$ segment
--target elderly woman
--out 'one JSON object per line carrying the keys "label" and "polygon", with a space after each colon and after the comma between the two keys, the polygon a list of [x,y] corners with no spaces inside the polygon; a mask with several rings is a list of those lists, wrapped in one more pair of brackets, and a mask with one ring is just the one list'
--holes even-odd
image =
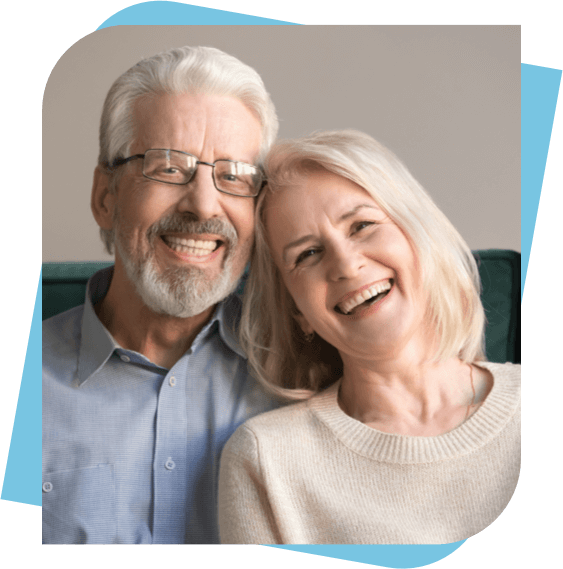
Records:
{"label": "elderly woman", "polygon": [[219,489],[220,536],[224,543],[357,543],[402,544],[446,543],[466,539],[488,526],[504,510],[514,491],[519,473],[520,444],[519,365],[486,363],[483,347],[484,318],[477,267],[467,244],[391,151],[358,131],[321,133],[275,145],[266,162],[268,185],[258,200],[256,247],[246,292],[241,336],[255,375],[276,394],[300,402],[251,419],[237,430],[223,451]]}

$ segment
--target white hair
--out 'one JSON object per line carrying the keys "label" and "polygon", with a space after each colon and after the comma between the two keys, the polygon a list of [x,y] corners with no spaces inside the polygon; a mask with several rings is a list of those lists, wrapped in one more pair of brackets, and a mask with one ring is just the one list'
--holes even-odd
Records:
{"label": "white hair", "polygon": [[[172,94],[188,93],[227,96],[238,99],[259,119],[262,129],[260,161],[266,153],[276,137],[279,125],[274,106],[259,75],[255,70],[234,57],[215,48],[186,46],[169,50],[140,61],[117,79],[109,90],[102,112],[99,137],[100,151],[97,164],[110,175],[110,191],[116,191],[121,169],[114,172],[110,168],[115,159],[128,157],[133,140],[135,126],[133,115],[134,104],[141,97],[151,94],[165,93]],[[114,235],[112,231],[100,229],[101,237],[109,254],[113,252]]]}

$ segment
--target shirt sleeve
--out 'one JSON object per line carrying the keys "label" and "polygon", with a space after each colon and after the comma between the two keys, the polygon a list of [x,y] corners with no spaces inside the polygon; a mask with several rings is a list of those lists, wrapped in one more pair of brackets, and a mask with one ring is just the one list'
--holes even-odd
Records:
{"label": "shirt sleeve", "polygon": [[234,434],[224,448],[221,459],[219,483],[219,510],[218,514],[220,538],[222,544],[278,544],[282,543],[268,496],[267,488],[261,471],[258,441],[253,431],[243,424]]}

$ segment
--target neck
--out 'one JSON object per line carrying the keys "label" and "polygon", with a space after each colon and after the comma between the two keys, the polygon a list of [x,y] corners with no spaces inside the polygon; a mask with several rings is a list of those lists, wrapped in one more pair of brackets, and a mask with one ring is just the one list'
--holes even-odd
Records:
{"label": "neck", "polygon": [[344,371],[339,396],[339,403],[344,412],[369,426],[385,432],[416,436],[434,436],[450,431],[462,423],[475,411],[492,387],[492,379],[486,370],[470,366],[455,358],[439,362],[415,356],[411,353],[409,357],[373,362],[359,361],[343,357]]}
{"label": "neck", "polygon": [[154,312],[145,305],[120,265],[116,264],[112,280],[107,294],[102,301],[94,306],[98,318],[122,347],[142,354],[155,364],[170,369],[190,347],[196,336],[210,319],[215,307],[211,306],[201,314],[187,318],[178,318]]}

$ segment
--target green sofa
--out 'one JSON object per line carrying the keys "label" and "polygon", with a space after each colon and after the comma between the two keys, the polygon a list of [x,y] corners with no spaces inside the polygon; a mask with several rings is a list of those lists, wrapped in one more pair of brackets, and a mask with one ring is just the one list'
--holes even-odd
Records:
{"label": "green sofa", "polygon": [[[483,250],[474,252],[478,264],[483,287],[482,298],[487,318],[486,339],[487,358],[491,361],[520,363],[520,346],[521,264],[520,253],[506,250]],[[82,263],[44,263],[42,269],[42,286],[43,320],[84,302],[86,282],[93,273],[102,268],[106,267],[109,263],[86,262]]]}

